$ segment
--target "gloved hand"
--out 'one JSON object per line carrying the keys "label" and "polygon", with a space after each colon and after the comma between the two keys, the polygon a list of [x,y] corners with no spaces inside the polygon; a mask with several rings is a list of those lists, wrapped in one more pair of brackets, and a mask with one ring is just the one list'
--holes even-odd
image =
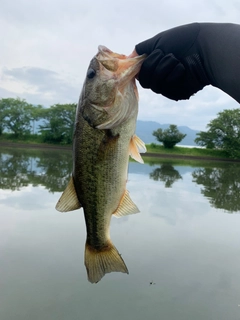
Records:
{"label": "gloved hand", "polygon": [[198,37],[200,29],[200,24],[196,23],[178,27],[162,32],[147,40],[136,45],[135,49],[138,55],[145,54],[149,55],[144,61],[138,75],[138,79],[142,87],[149,88],[153,91],[161,94],[171,99],[176,100],[188,99],[194,94],[210,83],[205,71],[203,58],[201,54],[201,47],[198,40]]}

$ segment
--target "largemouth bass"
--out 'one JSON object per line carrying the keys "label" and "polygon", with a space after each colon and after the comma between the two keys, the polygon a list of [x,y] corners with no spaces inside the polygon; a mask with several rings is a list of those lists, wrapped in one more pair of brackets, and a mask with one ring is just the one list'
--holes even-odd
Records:
{"label": "largemouth bass", "polygon": [[57,211],[63,212],[75,210],[82,207],[84,211],[87,233],[85,252],[85,263],[89,281],[96,284],[106,273],[115,272],[129,273],[121,256],[110,240],[110,223],[112,215],[119,217],[139,212],[138,208],[132,201],[126,188],[129,156],[142,163],[140,152],[146,152],[145,144],[135,135],[135,129],[138,110],[138,95],[134,77],[139,71],[145,56],[131,58],[115,53],[103,46],[99,46],[99,50],[96,56],[91,60],[77,107],[73,143],[73,168],[72,177],[66,189],[61,196],[56,206]]}

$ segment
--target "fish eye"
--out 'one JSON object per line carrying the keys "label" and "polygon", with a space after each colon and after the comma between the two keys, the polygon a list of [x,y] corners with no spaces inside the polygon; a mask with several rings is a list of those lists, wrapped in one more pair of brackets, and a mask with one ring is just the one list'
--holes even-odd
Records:
{"label": "fish eye", "polygon": [[94,69],[90,68],[89,68],[87,72],[87,78],[91,79],[94,78],[95,74],[96,76],[96,71]]}

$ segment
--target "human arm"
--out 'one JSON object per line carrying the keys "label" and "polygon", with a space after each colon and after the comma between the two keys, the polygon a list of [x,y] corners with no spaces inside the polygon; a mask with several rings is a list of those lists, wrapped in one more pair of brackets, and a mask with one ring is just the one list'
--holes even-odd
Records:
{"label": "human arm", "polygon": [[162,32],[152,38],[138,44],[132,54],[146,54],[148,55],[144,62],[138,75],[138,80],[143,87],[152,89],[155,93],[160,93],[169,98],[174,100],[189,99],[192,95],[200,90],[205,86],[210,84],[219,88],[231,96],[240,103],[240,25],[220,23],[195,23],[178,27]]}

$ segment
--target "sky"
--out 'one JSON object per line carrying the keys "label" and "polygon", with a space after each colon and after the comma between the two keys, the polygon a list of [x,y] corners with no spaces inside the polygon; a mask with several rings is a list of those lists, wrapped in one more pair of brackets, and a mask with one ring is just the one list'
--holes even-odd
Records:
{"label": "sky", "polygon": [[[19,0],[15,1],[1,0],[0,21],[0,98],[19,97],[33,104],[40,104],[46,107],[58,103],[77,103],[89,63],[92,58],[97,52],[98,45],[104,45],[115,52],[129,55],[137,44],[151,37],[160,32],[177,26],[194,22],[222,22],[239,23],[240,11],[240,2],[236,0],[203,0],[199,1],[191,0],[147,0],[124,0],[120,1],[108,0],[103,1],[61,0]],[[239,108],[239,104],[233,99],[218,89],[208,86],[188,100],[175,102],[138,85],[139,91],[139,120],[156,121],[162,124],[175,124],[179,126],[185,125],[196,130],[206,130],[206,125],[213,119],[217,117],[217,113],[227,109]]]}

